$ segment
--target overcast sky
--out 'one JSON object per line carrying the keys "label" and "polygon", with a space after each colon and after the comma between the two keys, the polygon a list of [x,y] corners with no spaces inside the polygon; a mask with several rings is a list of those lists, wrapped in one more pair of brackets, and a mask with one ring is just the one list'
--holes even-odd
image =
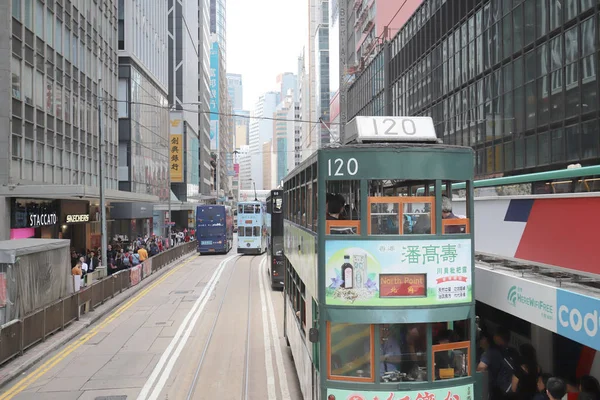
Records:
{"label": "overcast sky", "polygon": [[306,43],[308,31],[307,23],[308,9],[306,0],[226,0],[227,6],[226,20],[227,26],[227,37],[226,60],[228,73],[239,73],[243,75],[244,106],[245,110],[252,110],[260,94],[270,90],[276,90],[276,78],[279,73],[286,72],[297,73],[297,59]]}

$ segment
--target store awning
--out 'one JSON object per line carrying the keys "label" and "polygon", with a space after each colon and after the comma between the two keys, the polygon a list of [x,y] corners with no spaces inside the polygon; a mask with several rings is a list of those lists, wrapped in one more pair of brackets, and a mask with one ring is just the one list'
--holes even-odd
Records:
{"label": "store awning", "polygon": [[[0,196],[16,198],[39,198],[60,199],[83,200],[99,200],[100,196],[99,187],[94,187],[82,185],[32,185],[13,184],[9,185],[4,185],[0,186]],[[159,201],[159,196],[128,192],[111,189],[107,189],[105,195],[107,202],[146,202],[155,203]]]}
{"label": "store awning", "polygon": [[548,330],[600,351],[600,289],[598,289],[598,279],[565,274],[552,269],[528,268],[523,265],[513,265],[509,263],[502,265],[485,262],[477,262],[475,277],[475,296],[476,300]]}

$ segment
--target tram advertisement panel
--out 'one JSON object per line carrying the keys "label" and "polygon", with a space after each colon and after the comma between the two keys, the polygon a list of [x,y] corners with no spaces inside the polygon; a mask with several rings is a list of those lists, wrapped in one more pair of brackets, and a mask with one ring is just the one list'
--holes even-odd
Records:
{"label": "tram advertisement panel", "polygon": [[326,268],[326,304],[333,305],[362,306],[422,306],[472,302],[472,262],[471,241],[467,239],[444,239],[446,240],[378,241],[352,240],[348,241],[327,241],[325,246]]}
{"label": "tram advertisement panel", "polygon": [[431,389],[416,391],[359,391],[327,389],[327,400],[372,400],[376,399],[385,400],[473,400],[474,396],[473,389],[473,384],[441,389]]}

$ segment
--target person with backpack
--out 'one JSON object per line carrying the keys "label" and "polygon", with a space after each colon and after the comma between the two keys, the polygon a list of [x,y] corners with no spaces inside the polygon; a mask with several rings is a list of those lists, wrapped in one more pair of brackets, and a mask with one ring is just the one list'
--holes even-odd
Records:
{"label": "person with backpack", "polygon": [[517,368],[519,367],[519,353],[513,348],[509,346],[510,340],[510,331],[505,327],[499,326],[494,335],[492,343],[482,356],[477,369],[478,372],[488,371],[489,396],[489,400],[504,400],[511,399],[513,394],[512,389],[513,375],[518,374]]}

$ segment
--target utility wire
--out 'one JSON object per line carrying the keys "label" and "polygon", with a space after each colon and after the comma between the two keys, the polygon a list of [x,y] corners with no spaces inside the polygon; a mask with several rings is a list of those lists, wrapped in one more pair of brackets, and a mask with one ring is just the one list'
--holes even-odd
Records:
{"label": "utility wire", "polygon": [[[142,105],[172,111],[181,111],[200,114],[211,114],[230,117],[250,119],[267,120],[287,122],[295,122],[315,124],[321,123],[322,121],[303,120],[295,119],[279,118],[264,116],[256,116],[239,114],[235,114],[198,110],[193,110],[185,108],[174,108],[172,105],[168,106],[162,106],[149,103],[132,101],[113,99],[111,100],[107,99],[103,99],[104,102],[126,103],[130,105]],[[179,103],[183,105],[201,105],[201,103]],[[328,124],[335,125],[341,125],[341,123],[335,122],[328,122]]]}

